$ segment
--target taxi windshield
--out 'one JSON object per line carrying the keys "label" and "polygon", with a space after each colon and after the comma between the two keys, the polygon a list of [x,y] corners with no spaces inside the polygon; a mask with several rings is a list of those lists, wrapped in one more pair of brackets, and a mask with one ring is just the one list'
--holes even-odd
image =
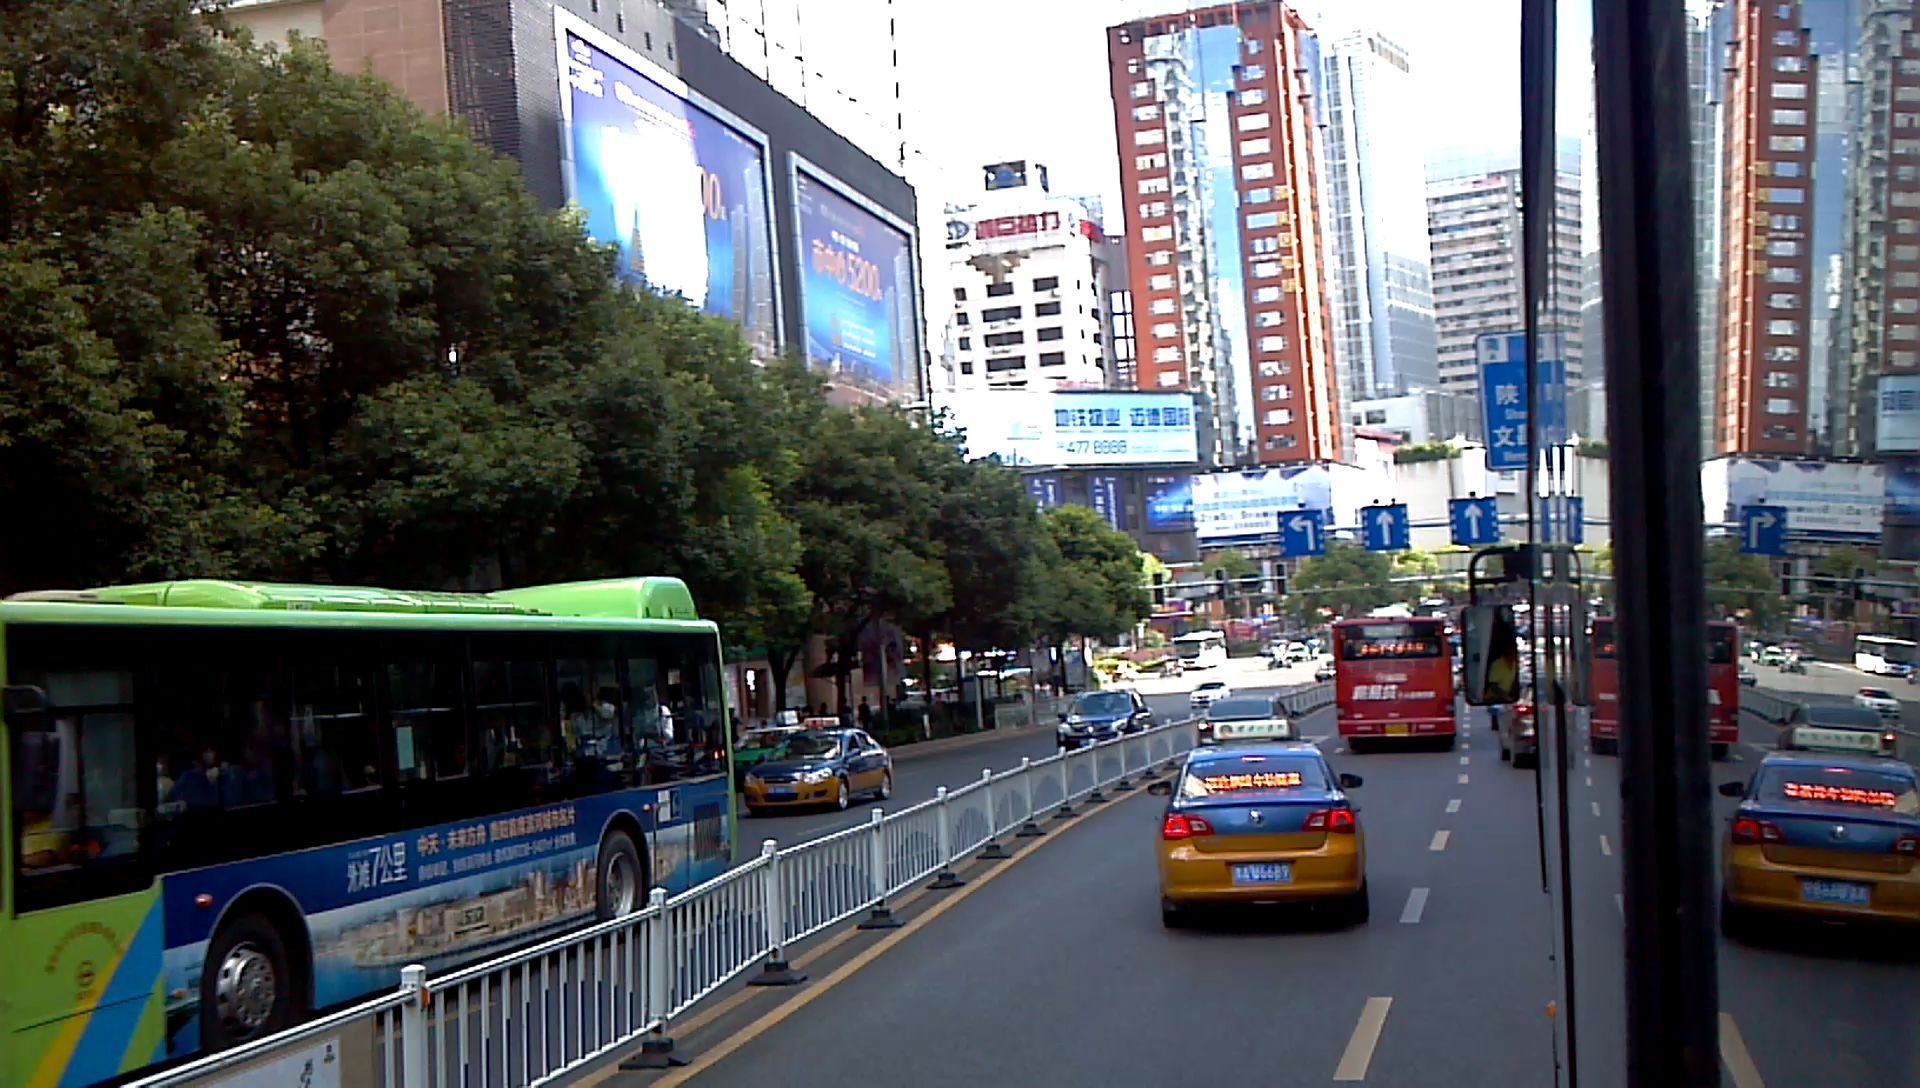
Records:
{"label": "taxi windshield", "polygon": [[1911,774],[1869,767],[1811,766],[1794,766],[1764,769],[1754,792],[1757,799],[1764,803],[1810,805],[1846,810],[1875,809],[1903,814],[1920,814],[1920,793]]}
{"label": "taxi windshield", "polygon": [[794,759],[807,758],[832,758],[838,754],[840,747],[839,738],[829,734],[803,734],[793,736],[786,741],[783,754],[784,758]]}
{"label": "taxi windshield", "polygon": [[1248,754],[1234,757],[1212,758],[1190,764],[1182,780],[1178,795],[1182,800],[1198,800],[1228,796],[1285,796],[1329,789],[1328,782],[1322,763],[1309,757]]}
{"label": "taxi windshield", "polygon": [[1113,691],[1083,693],[1075,698],[1072,712],[1077,715],[1086,716],[1116,716],[1129,713],[1131,709],[1131,699],[1123,692]]}
{"label": "taxi windshield", "polygon": [[1259,720],[1275,717],[1272,699],[1264,697],[1230,697],[1217,700],[1207,709],[1207,717],[1214,721],[1235,720]]}

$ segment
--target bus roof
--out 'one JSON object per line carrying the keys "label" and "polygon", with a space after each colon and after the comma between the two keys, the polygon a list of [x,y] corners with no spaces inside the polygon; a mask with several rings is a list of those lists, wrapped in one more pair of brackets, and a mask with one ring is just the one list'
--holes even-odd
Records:
{"label": "bus roof", "polygon": [[1856,643],[1862,642],[1886,645],[1917,646],[1916,641],[1895,636],[1871,634],[1856,635]]}
{"label": "bus roof", "polygon": [[113,617],[138,622],[151,618],[148,609],[221,611],[263,614],[310,613],[346,613],[373,616],[451,616],[696,621],[700,618],[685,583],[678,578],[656,577],[598,580],[484,593],[470,593],[210,580],[181,580],[79,590],[19,593],[0,601],[0,616],[17,622],[41,617],[71,619],[76,610],[89,619]]}
{"label": "bus roof", "polygon": [[1331,626],[1336,627],[1379,626],[1412,624],[1429,625],[1444,625],[1447,621],[1440,617],[1411,615],[1398,617],[1388,616],[1371,616],[1351,617],[1335,620]]}

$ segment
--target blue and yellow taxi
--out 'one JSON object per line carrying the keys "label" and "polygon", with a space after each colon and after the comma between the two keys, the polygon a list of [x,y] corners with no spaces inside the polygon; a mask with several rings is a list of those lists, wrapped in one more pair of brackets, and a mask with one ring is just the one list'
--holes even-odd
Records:
{"label": "blue and yellow taxi", "polygon": [[1195,909],[1212,905],[1317,902],[1335,906],[1351,924],[1365,923],[1369,914],[1364,833],[1345,791],[1360,787],[1360,776],[1334,773],[1320,750],[1310,743],[1238,734],[1230,741],[1194,750],[1173,780],[1154,784],[1149,791],[1169,798],[1158,837],[1157,863],[1163,922],[1170,927],[1182,926]]}
{"label": "blue and yellow taxi", "polygon": [[1781,750],[1767,754],[1748,781],[1722,784],[1721,793],[1742,800],[1730,819],[1724,851],[1721,920],[1723,934],[1738,939],[1747,933],[1758,916],[1920,925],[1920,786],[1913,767],[1892,757],[1893,735],[1879,730],[1800,726],[1788,730]]}

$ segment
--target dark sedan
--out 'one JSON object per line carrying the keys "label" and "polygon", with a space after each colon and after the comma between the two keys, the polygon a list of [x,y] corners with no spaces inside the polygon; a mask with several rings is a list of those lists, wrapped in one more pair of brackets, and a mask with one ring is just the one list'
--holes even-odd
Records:
{"label": "dark sedan", "polygon": [[743,796],[750,813],[757,815],[779,808],[826,805],[845,811],[856,795],[867,794],[884,801],[893,792],[891,756],[864,731],[853,729],[804,731],[790,737],[775,757],[756,766],[743,776]]}
{"label": "dark sedan", "polygon": [[1060,715],[1060,723],[1057,729],[1057,744],[1063,749],[1072,749],[1112,739],[1124,733],[1138,732],[1152,725],[1152,714],[1144,700],[1137,692],[1121,690],[1082,692],[1075,697],[1068,710]]}

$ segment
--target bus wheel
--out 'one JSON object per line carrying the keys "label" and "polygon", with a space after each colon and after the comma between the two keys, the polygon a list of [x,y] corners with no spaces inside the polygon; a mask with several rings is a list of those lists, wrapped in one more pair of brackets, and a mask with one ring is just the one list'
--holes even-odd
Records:
{"label": "bus wheel", "polygon": [[609,833],[602,844],[597,867],[596,902],[596,917],[602,921],[632,913],[640,909],[647,891],[638,852],[631,838],[624,832],[615,830]]}
{"label": "bus wheel", "polygon": [[231,919],[219,929],[208,948],[201,979],[201,1023],[204,1048],[217,1051],[266,1036],[290,1026],[295,1018],[295,986],[284,939],[274,925],[259,913],[247,913]]}

